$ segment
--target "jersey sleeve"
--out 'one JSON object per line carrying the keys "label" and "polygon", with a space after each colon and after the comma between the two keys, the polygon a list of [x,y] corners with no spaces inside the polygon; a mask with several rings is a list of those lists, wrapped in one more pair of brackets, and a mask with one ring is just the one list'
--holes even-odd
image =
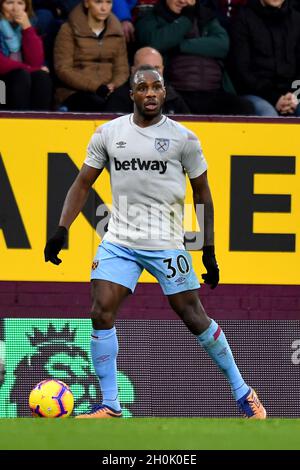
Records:
{"label": "jersey sleeve", "polygon": [[199,140],[195,134],[188,130],[185,142],[182,153],[182,164],[188,175],[190,179],[196,178],[202,174],[207,170],[207,163],[203,154],[202,148]]}
{"label": "jersey sleeve", "polygon": [[108,156],[105,143],[105,133],[104,126],[100,126],[95,132],[92,136],[89,142],[87,149],[87,154],[84,163],[89,166],[94,168],[101,169],[108,163]]}

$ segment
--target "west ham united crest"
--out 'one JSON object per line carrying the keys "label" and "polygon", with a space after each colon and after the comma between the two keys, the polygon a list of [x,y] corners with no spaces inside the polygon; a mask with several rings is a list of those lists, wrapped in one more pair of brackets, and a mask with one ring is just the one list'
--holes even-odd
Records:
{"label": "west ham united crest", "polygon": [[163,152],[167,151],[169,147],[169,139],[161,138],[156,138],[155,141],[155,146],[156,150],[162,153]]}

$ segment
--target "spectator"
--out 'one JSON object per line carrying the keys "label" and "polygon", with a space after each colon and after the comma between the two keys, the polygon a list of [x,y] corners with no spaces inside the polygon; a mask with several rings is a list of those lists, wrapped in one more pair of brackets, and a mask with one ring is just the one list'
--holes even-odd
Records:
{"label": "spectator", "polygon": [[215,13],[222,26],[228,31],[230,30],[231,24],[241,7],[245,6],[248,0],[201,0],[201,3],[205,6],[212,9]]}
{"label": "spectator", "polygon": [[137,3],[137,0],[119,0],[113,2],[113,11],[120,21],[122,25],[123,32],[127,42],[134,42],[134,27],[132,21],[132,16],[131,11]]}
{"label": "spectator", "polygon": [[130,64],[132,63],[135,50],[136,50],[135,43],[135,28],[133,24],[132,15],[132,10],[136,4],[138,0],[120,0],[116,1],[113,1],[113,12],[117,17],[120,21],[122,26],[123,31],[127,44],[128,59]]}
{"label": "spectator", "polygon": [[38,10],[47,10],[52,12],[53,16],[57,17],[60,16],[60,10],[64,1],[62,0],[32,0],[32,5],[35,12]]}
{"label": "spectator", "polygon": [[133,11],[133,13],[134,19],[135,19],[142,16],[151,10],[157,2],[157,0],[137,0],[137,2],[136,6]]}
{"label": "spectator", "polygon": [[232,45],[231,56],[232,76],[239,92],[245,95],[254,105],[256,114],[262,116],[295,115],[300,117],[300,109],[297,98],[293,93],[293,81],[300,78],[300,13],[292,8],[289,0],[250,0],[247,6],[241,11],[232,28]]}
{"label": "spectator", "polygon": [[63,1],[57,0],[32,0],[32,4],[35,16],[34,26],[36,27],[38,34],[42,37],[45,53],[45,61],[52,73],[53,70],[53,51],[55,38],[64,20],[63,10],[62,7]]}
{"label": "spectator", "polygon": [[[121,22],[124,34],[128,43],[132,39],[132,35],[134,34],[134,28],[132,22],[132,18],[131,11],[137,3],[137,0],[115,0],[111,2],[113,3],[112,11],[115,15]],[[58,7],[62,13],[66,17],[71,12],[73,8],[79,4],[81,0],[55,0],[54,2]],[[40,2],[48,2],[53,3],[51,0],[34,0]]]}
{"label": "spectator", "polygon": [[[117,91],[108,98],[105,111],[110,112],[133,113],[133,102],[130,96],[130,84],[129,80],[117,90]],[[149,47],[145,47],[140,49],[135,53],[133,65],[130,72],[134,73],[141,65],[150,65],[157,69],[162,77],[164,68],[161,54],[155,49]],[[163,110],[164,114],[190,114],[189,109],[180,95],[174,90],[172,86],[165,83],[166,91],[166,99],[164,103]]]}
{"label": "spectator", "polygon": [[30,20],[32,16],[32,9],[31,0],[0,0],[0,79],[4,81],[6,86],[6,109],[15,110],[49,110],[51,106],[52,96],[52,85],[48,68],[44,66],[44,55],[42,42],[32,26]]}
{"label": "spectator", "polygon": [[75,7],[70,14],[67,22],[63,24],[56,38],[54,53],[54,64],[56,73],[61,83],[57,90],[56,96],[59,104],[65,106],[71,111],[98,112],[103,110],[107,97],[126,81],[129,75],[126,44],[120,22],[111,12],[112,2],[108,0],[86,0]]}
{"label": "spectator", "polygon": [[247,115],[253,113],[253,107],[248,101],[235,95],[234,90],[224,69],[223,61],[227,55],[229,48],[229,38],[226,31],[220,24],[211,10],[203,7],[198,1],[195,5],[195,0],[160,0],[148,14],[139,19],[136,24],[136,31],[138,39],[141,45],[149,45],[159,50],[163,55],[166,68],[166,78],[169,82],[181,95],[193,114],[223,114],[227,115],[236,114]]}
{"label": "spectator", "polygon": [[[131,11],[137,3],[137,0],[115,0],[109,3],[113,3],[112,11],[119,20],[122,25],[123,32],[127,42],[134,41],[134,27],[132,22],[132,18]],[[66,18],[73,8],[79,4],[81,0],[55,0],[54,2],[65,18]],[[34,0],[40,2],[49,2],[49,0]],[[50,3],[54,3],[50,1]]]}

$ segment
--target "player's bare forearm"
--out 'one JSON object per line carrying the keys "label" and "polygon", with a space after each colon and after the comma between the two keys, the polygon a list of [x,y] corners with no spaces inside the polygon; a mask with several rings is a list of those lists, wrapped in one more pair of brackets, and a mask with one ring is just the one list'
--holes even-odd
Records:
{"label": "player's bare forearm", "polygon": [[214,245],[214,209],[213,202],[208,182],[207,175],[207,171],[198,177],[190,180],[193,192],[193,196],[194,206],[198,220],[199,226],[201,226],[201,220],[199,220],[199,211],[197,211],[197,205],[204,205],[204,227],[200,228],[204,230],[204,246]]}
{"label": "player's bare forearm", "polygon": [[60,220],[59,225],[69,229],[70,226],[76,218],[84,206],[87,200],[90,188],[100,174],[102,170],[90,167],[84,164],[71,187],[68,192],[64,203]]}
{"label": "player's bare forearm", "polygon": [[73,184],[70,188],[68,192],[64,203],[60,220],[59,225],[69,229],[70,226],[76,218],[82,209],[88,197],[89,189],[85,187],[81,187],[76,179]]}

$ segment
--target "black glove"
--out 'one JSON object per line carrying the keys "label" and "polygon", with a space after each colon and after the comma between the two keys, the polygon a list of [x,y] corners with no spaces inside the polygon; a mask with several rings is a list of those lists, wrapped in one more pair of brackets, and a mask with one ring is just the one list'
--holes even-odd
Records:
{"label": "black glove", "polygon": [[103,85],[100,85],[96,91],[96,93],[99,97],[104,99],[105,100],[108,96],[110,94],[110,90],[109,89],[106,85],[102,84]]}
{"label": "black glove", "polygon": [[62,226],[58,226],[58,227],[55,233],[47,242],[44,251],[45,262],[49,261],[56,265],[58,265],[63,261],[57,257],[58,254],[67,240],[67,236],[68,232],[66,228]]}
{"label": "black glove", "polygon": [[203,264],[207,271],[207,273],[203,274],[201,274],[205,284],[211,285],[211,289],[213,289],[218,285],[219,281],[219,270],[218,265],[216,260],[214,246],[212,245],[210,246],[203,246],[203,251],[202,260]]}

